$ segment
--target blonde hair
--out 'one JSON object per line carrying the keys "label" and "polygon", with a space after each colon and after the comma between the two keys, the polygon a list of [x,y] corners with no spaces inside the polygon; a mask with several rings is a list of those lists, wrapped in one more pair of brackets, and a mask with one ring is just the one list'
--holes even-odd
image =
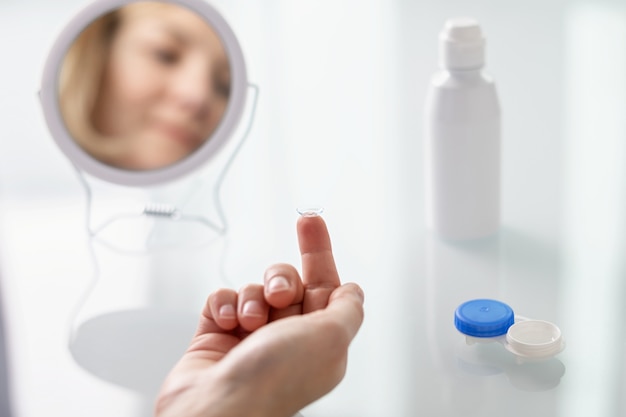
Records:
{"label": "blonde hair", "polygon": [[83,30],[68,50],[65,57],[61,68],[59,80],[59,102],[64,121],[69,132],[81,147],[94,156],[102,159],[101,142],[106,139],[93,127],[92,116],[97,101],[107,59],[110,41],[119,23],[119,11],[115,10],[100,17]]}

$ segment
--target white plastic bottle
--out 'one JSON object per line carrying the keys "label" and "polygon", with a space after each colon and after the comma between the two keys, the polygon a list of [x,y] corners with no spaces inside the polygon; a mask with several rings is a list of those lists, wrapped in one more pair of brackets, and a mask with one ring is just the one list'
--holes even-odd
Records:
{"label": "white plastic bottle", "polygon": [[479,239],[493,234],[498,231],[500,219],[500,106],[493,80],[484,72],[485,40],[478,22],[471,18],[455,18],[447,21],[439,37],[439,71],[432,78],[425,106],[425,144],[426,216],[427,226],[444,239],[453,240]]}

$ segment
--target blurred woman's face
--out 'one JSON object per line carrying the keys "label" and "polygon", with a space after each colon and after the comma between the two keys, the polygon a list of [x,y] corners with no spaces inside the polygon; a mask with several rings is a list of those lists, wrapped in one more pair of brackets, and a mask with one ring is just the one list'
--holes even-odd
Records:
{"label": "blurred woman's face", "polygon": [[193,12],[177,5],[140,3],[124,7],[121,11],[121,20],[111,40],[108,60],[105,66],[102,83],[92,117],[96,130],[115,141],[119,151],[114,164],[129,169],[155,169],[169,165],[185,157],[202,145],[214,131],[223,115],[230,93],[230,68],[222,42],[204,20]]}

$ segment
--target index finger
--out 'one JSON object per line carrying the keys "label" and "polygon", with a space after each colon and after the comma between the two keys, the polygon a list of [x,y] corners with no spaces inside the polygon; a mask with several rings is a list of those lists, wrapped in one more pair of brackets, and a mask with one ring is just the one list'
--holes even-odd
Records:
{"label": "index finger", "polygon": [[326,307],[331,292],[341,284],[333,256],[330,237],[324,220],[318,216],[301,216],[298,221],[297,228],[302,264],[302,279],[305,290],[305,297],[303,309],[304,313]]}

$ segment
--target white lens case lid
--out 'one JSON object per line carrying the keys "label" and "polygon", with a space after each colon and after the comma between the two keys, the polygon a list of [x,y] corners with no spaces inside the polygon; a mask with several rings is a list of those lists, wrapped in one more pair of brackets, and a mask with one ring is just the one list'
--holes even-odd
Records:
{"label": "white lens case lid", "polygon": [[556,325],[550,322],[543,320],[521,319],[511,326],[507,332],[504,344],[505,348],[520,358],[529,359],[545,359],[553,357],[564,350],[565,344],[561,331]]}

